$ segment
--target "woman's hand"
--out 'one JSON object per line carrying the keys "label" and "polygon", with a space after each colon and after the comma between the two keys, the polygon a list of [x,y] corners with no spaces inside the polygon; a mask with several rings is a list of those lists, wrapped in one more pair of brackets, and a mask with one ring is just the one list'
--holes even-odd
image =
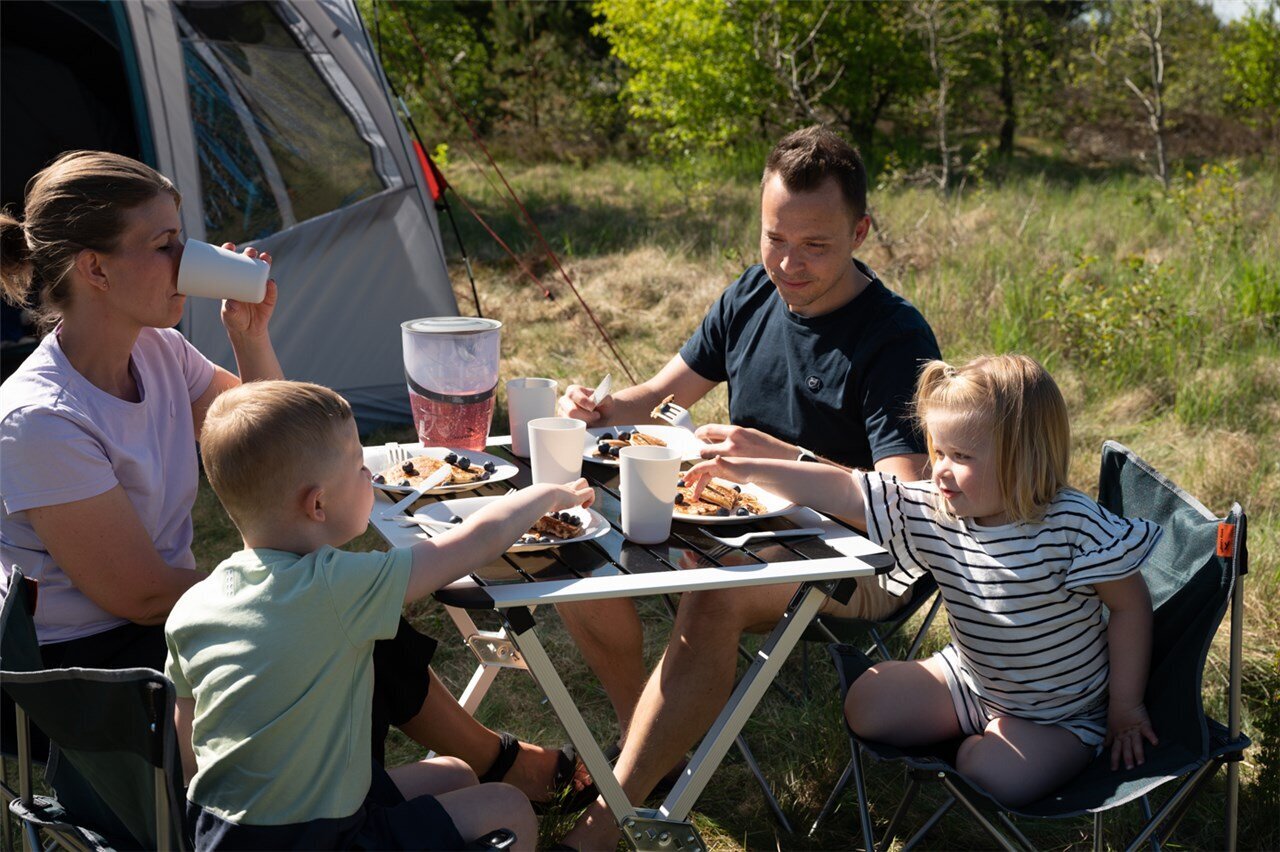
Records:
{"label": "woman's hand", "polygon": [[[221,314],[223,322],[230,336],[244,339],[253,338],[266,338],[268,331],[268,323],[276,304],[278,292],[275,280],[269,279],[266,286],[265,299],[260,303],[256,304],[232,300],[224,300]],[[273,260],[268,252],[259,252],[256,248],[250,247],[243,250],[246,256],[263,260],[269,265]],[[227,242],[222,245],[224,249],[235,251],[235,244]]]}
{"label": "woman's hand", "polygon": [[1143,743],[1144,738],[1152,745],[1158,745],[1158,739],[1152,727],[1144,704],[1140,703],[1135,706],[1122,708],[1114,706],[1109,707],[1107,736],[1104,745],[1111,747],[1111,770],[1117,770],[1122,760],[1127,770],[1145,762]]}

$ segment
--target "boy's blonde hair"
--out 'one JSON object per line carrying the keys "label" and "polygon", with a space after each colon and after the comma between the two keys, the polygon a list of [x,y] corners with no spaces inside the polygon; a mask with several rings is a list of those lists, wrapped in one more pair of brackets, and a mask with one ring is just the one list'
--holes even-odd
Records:
{"label": "boy's blonde hair", "polygon": [[958,368],[937,359],[926,364],[918,380],[914,406],[918,424],[925,433],[931,460],[935,449],[924,423],[931,412],[945,412],[971,419],[974,425],[993,431],[998,480],[1005,507],[1013,522],[1038,520],[1061,489],[1068,487],[1071,441],[1067,408],[1060,390],[1048,372],[1033,358],[1013,354],[979,357]]}
{"label": "boy's blonde hair", "polygon": [[310,383],[279,380],[247,383],[219,394],[208,411],[201,432],[201,452],[206,476],[234,523],[243,530],[246,521],[271,512],[271,507],[285,503],[294,489],[313,480],[333,462],[339,451],[340,428],[353,421],[353,413],[346,400],[329,388]]}

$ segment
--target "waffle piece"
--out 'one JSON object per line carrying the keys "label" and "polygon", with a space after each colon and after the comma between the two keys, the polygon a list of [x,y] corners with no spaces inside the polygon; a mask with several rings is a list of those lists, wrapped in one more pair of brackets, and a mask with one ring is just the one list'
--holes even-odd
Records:
{"label": "waffle piece", "polygon": [[726,517],[731,516],[740,516],[745,517],[763,513],[763,506],[754,496],[742,493],[741,487],[721,480],[711,479],[706,484],[699,499],[694,499],[692,486],[686,485],[683,479],[678,483],[675,510],[680,513],[689,515]]}
{"label": "waffle piece", "polygon": [[574,538],[580,535],[583,529],[582,522],[578,517],[569,512],[559,512],[541,516],[529,530],[520,537],[518,544],[547,543],[551,541]]}
{"label": "waffle piece", "polygon": [[[450,477],[439,485],[462,484],[487,480],[492,472],[489,467],[473,463],[469,458],[451,453],[443,460],[430,456],[416,456],[399,465],[392,465],[377,474],[373,479],[374,483],[405,487],[416,487],[424,480],[442,467],[450,467]],[[449,456],[453,456],[454,463],[450,463]]]}
{"label": "waffle piece", "polygon": [[650,413],[653,419],[664,420],[665,410],[668,405],[674,401],[674,394],[670,394],[663,399]]}
{"label": "waffle piece", "polygon": [[611,436],[599,439],[592,457],[603,459],[618,459],[618,450],[629,445],[640,446],[667,446],[665,441],[657,437],[634,430],[630,431],[620,430],[616,437],[612,437],[612,433],[605,433]]}

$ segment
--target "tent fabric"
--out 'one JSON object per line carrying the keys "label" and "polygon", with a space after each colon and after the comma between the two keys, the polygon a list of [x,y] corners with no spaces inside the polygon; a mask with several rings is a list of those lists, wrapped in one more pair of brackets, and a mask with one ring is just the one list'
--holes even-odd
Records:
{"label": "tent fabric", "polygon": [[[154,137],[155,166],[183,190],[182,219],[187,238],[250,244],[271,252],[281,300],[272,322],[272,337],[286,377],[330,385],[352,402],[362,430],[411,420],[400,352],[399,322],[416,317],[457,314],[430,192],[410,139],[396,113],[382,71],[352,0],[235,3],[216,0],[122,2],[136,50],[132,59],[147,105],[143,123]],[[274,80],[246,60],[252,47],[200,35],[201,21],[230,19],[237,11],[263,22],[267,39],[289,38],[289,48],[305,57],[316,82],[306,92],[340,118],[328,123],[348,133],[376,185],[355,179],[356,193],[317,205],[316,196],[341,191],[308,174],[293,187],[290,175],[313,165],[322,179],[326,167],[346,179],[342,164],[324,163],[325,148],[307,149],[309,127],[290,126]],[[189,299],[181,330],[214,362],[234,371],[234,360],[214,300]],[[229,197],[244,202],[244,217],[227,217],[225,200]],[[272,206],[272,218],[255,219],[258,203]],[[270,233],[251,233],[262,220],[274,224]],[[236,192],[258,192],[258,199],[236,196]]]}

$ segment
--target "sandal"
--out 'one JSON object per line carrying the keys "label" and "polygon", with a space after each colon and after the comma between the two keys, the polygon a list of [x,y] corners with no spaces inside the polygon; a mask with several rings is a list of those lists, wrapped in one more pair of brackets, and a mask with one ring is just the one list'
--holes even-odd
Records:
{"label": "sandal", "polygon": [[[551,786],[553,791],[548,799],[531,802],[536,812],[541,814],[555,804],[567,812],[577,801],[582,803],[578,810],[585,807],[598,796],[595,785],[576,753],[576,749],[570,743],[560,748]],[[498,782],[503,780],[517,759],[521,749],[521,741],[510,733],[500,732],[499,751],[491,765],[479,778],[480,783]]]}

